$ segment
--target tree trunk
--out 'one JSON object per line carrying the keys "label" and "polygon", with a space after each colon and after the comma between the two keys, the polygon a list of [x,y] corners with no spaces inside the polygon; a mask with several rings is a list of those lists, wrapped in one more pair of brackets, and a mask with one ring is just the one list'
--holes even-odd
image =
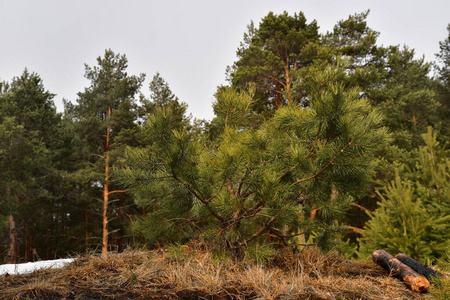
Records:
{"label": "tree trunk", "polygon": [[409,288],[413,291],[420,292],[426,292],[430,285],[429,281],[424,277],[417,273],[412,269],[387,252],[383,250],[377,250],[373,252],[372,258],[374,262],[389,272],[389,275],[402,280],[408,288]]}
{"label": "tree trunk", "polygon": [[416,272],[421,275],[424,276],[428,279],[432,279],[434,277],[442,277],[444,276],[440,273],[424,265],[403,253],[399,253],[394,257],[396,258],[403,263],[411,268]]}
{"label": "tree trunk", "polygon": [[[103,208],[102,212],[103,220],[102,241],[102,256],[106,256],[108,251],[108,217],[107,213],[108,209],[108,198],[109,194],[108,183],[104,183]],[[106,167],[105,170],[107,169]]]}
{"label": "tree trunk", "polygon": [[17,264],[19,261],[18,237],[18,234],[16,228],[14,217],[11,214],[8,218],[9,230],[9,245],[7,257],[7,261],[8,263]]}
{"label": "tree trunk", "polygon": [[[106,256],[108,251],[108,216],[109,194],[109,182],[108,184],[109,178],[109,155],[108,151],[105,155],[105,164],[106,162],[105,169],[105,179],[103,195],[103,204],[102,215],[103,219],[102,240],[102,256]],[[109,134],[108,137],[109,139]]]}
{"label": "tree trunk", "polygon": [[25,262],[29,262],[33,261],[33,257],[31,248],[31,244],[30,229],[28,224],[26,222],[25,226],[24,251],[24,258]]}
{"label": "tree trunk", "polygon": [[[110,172],[109,170],[110,158],[109,154],[111,142],[111,127],[107,126],[105,149],[105,178],[103,196],[103,208],[102,213],[103,219],[102,242],[102,256],[107,256],[108,250],[108,216],[109,194],[109,186]],[[111,106],[108,106],[108,112],[107,117],[110,117],[111,113]]]}
{"label": "tree trunk", "polygon": [[[124,245],[123,247],[124,240],[122,230],[119,230],[117,233],[116,244],[117,248],[117,252],[119,253],[123,252]],[[118,213],[119,219],[121,224],[124,224],[124,218],[123,207],[120,207],[118,211]]]}
{"label": "tree trunk", "polygon": [[288,64],[289,64],[289,59],[287,59],[287,65],[285,69],[286,85],[287,103],[290,104],[291,102],[291,86],[292,82],[290,76],[290,72]]}
{"label": "tree trunk", "polygon": [[85,212],[85,249],[89,249],[89,229],[88,225],[89,219],[89,213],[87,212]]}
{"label": "tree trunk", "polygon": [[[52,259],[53,241],[54,235],[55,221],[54,223],[55,217],[55,213],[49,215],[49,228],[47,229],[46,246],[46,255],[45,253],[46,260],[48,260]],[[54,206],[55,208],[54,202],[55,201],[51,200],[51,206],[54,212]]]}

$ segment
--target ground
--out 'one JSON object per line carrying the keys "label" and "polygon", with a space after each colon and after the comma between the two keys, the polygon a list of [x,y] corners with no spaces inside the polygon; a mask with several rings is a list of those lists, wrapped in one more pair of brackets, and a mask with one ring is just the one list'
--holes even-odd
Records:
{"label": "ground", "polygon": [[383,269],[370,262],[355,262],[333,253],[324,254],[316,249],[309,249],[297,254],[288,252],[282,253],[273,261],[264,265],[248,262],[238,262],[200,247],[183,246],[164,250],[145,251],[130,250],[123,253],[110,253],[107,258],[97,254],[84,254],[61,269],[50,269],[38,270],[28,274],[0,276],[0,299],[190,299],[418,299],[446,299],[432,294],[419,294],[408,290],[402,282],[387,275]]}

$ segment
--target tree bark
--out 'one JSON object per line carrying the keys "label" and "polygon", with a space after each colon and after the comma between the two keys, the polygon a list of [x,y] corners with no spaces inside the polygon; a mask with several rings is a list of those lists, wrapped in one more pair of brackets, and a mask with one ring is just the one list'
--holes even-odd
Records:
{"label": "tree bark", "polygon": [[430,280],[434,277],[442,277],[444,276],[440,273],[424,265],[403,253],[399,253],[394,257],[396,258],[400,261],[414,270],[414,271]]}
{"label": "tree bark", "polygon": [[9,232],[9,246],[7,254],[7,261],[8,263],[17,264],[19,259],[18,238],[18,234],[16,228],[15,221],[13,215],[8,216]]}
{"label": "tree bark", "polygon": [[[106,256],[108,252],[108,217],[107,213],[108,209],[108,204],[109,190],[108,183],[104,183],[104,192],[102,215],[103,219],[102,240],[102,256]],[[108,169],[106,166],[105,170]]]}
{"label": "tree bark", "polygon": [[89,216],[88,212],[85,212],[85,249],[89,249],[89,229],[88,224],[89,220]]}
{"label": "tree bark", "polygon": [[33,259],[31,243],[32,243],[31,240],[30,227],[26,222],[25,226],[24,249],[24,258],[25,262],[29,262],[34,261]]}
{"label": "tree bark", "polygon": [[[111,127],[107,126],[105,149],[105,168],[104,170],[105,174],[105,178],[103,196],[103,204],[102,215],[103,219],[102,242],[102,256],[107,256],[108,252],[108,216],[109,194],[109,186],[110,172],[109,170],[110,158],[109,154],[111,142]],[[109,106],[108,109],[107,117],[110,117],[111,113],[111,106]]]}
{"label": "tree bark", "polygon": [[287,58],[287,64],[285,68],[286,84],[286,85],[287,103],[290,104],[291,102],[291,86],[292,82],[290,77],[289,62],[289,58]]}
{"label": "tree bark", "polygon": [[424,277],[419,274],[409,267],[387,252],[383,250],[377,250],[373,252],[372,258],[374,262],[389,272],[389,275],[402,280],[408,288],[410,288],[412,291],[421,292],[421,293],[426,292],[430,285],[429,281]]}
{"label": "tree bark", "polygon": [[[120,229],[117,233],[116,244],[117,248],[117,252],[119,253],[123,252],[124,245],[123,247],[124,239],[121,231]],[[124,224],[124,220],[123,207],[120,207],[118,210],[118,214],[121,224]]]}

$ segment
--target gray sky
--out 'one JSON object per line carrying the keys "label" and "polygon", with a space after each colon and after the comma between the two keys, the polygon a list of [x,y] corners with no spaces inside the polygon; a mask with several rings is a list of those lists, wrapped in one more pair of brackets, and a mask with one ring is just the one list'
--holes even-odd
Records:
{"label": "gray sky", "polygon": [[286,10],[290,15],[303,10],[309,22],[316,19],[322,33],[330,31],[339,20],[345,19],[351,14],[371,10],[368,20],[369,26],[380,33],[379,45],[405,45],[415,49],[419,58],[424,54],[427,61],[433,61],[439,49],[438,43],[447,37],[446,25],[450,23],[450,0],[381,0],[377,1],[355,0],[230,0],[224,1],[202,0],[179,1],[161,0],[131,0],[127,1],[111,0],[0,0],[0,80],[10,81],[14,76],[20,76],[25,68],[38,73],[44,81],[45,88],[57,95],[54,100],[59,111],[63,111],[62,98],[75,102],[77,93],[90,84],[84,77],[84,64],[95,65],[97,57],[103,55],[105,49],[110,48],[116,53],[126,54],[129,61],[128,75],[147,73],[147,79],[142,90],[145,95],[149,95],[148,85],[154,74],[158,71],[181,101],[188,103],[190,113],[197,118],[211,119],[213,115],[211,104],[217,86],[225,83],[225,68],[236,60],[235,52],[251,19],[257,24],[270,10],[278,14]]}

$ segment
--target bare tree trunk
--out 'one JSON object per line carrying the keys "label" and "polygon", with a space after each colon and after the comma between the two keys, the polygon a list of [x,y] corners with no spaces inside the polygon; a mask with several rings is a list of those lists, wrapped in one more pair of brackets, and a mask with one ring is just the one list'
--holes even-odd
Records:
{"label": "bare tree trunk", "polygon": [[[105,149],[105,178],[103,194],[103,206],[102,213],[103,219],[102,242],[102,256],[106,256],[108,253],[108,216],[109,194],[109,189],[110,169],[109,171],[110,158],[109,154],[111,141],[111,127],[107,126]],[[111,116],[111,107],[108,107],[108,112],[107,117]]]}
{"label": "bare tree trunk", "polygon": [[25,262],[28,262],[33,261],[32,251],[31,250],[31,246],[30,229],[28,224],[26,222],[25,227],[25,234],[24,243],[25,241],[24,248],[24,256]]}
{"label": "bare tree trunk", "polygon": [[[287,102],[289,105],[291,102],[291,86],[292,82],[290,76],[290,72],[288,64],[285,69],[286,82],[286,86]],[[287,59],[287,63],[289,64],[289,59]]]}
{"label": "bare tree trunk", "polygon": [[[105,182],[104,186],[103,199],[103,208],[102,212],[103,220],[102,241],[102,256],[106,256],[108,252],[108,216],[107,211],[108,213],[109,195],[109,184]],[[106,166],[105,171],[108,169]]]}
{"label": "bare tree trunk", "polygon": [[9,230],[9,246],[7,254],[7,261],[8,263],[17,264],[19,260],[18,238],[15,221],[13,216],[11,214],[8,218]]}
{"label": "bare tree trunk", "polygon": [[85,215],[85,248],[88,249],[89,249],[89,233],[88,226],[89,218],[89,214],[86,210]]}
{"label": "bare tree trunk", "polygon": [[[49,220],[50,228],[47,229],[46,248],[46,252],[45,256],[47,260],[53,259],[52,258],[52,250],[53,246],[54,230],[55,223],[54,221],[55,217],[55,213],[54,213],[49,216]],[[54,207],[54,203],[52,199],[51,201],[51,205],[52,209]]]}
{"label": "bare tree trunk", "polygon": [[[124,247],[123,244],[124,237],[123,239],[123,233],[121,230],[117,232],[116,244],[117,248],[117,252],[121,253],[122,252]],[[123,207],[120,207],[118,211],[119,219],[122,225],[123,223],[124,225],[124,218]]]}

